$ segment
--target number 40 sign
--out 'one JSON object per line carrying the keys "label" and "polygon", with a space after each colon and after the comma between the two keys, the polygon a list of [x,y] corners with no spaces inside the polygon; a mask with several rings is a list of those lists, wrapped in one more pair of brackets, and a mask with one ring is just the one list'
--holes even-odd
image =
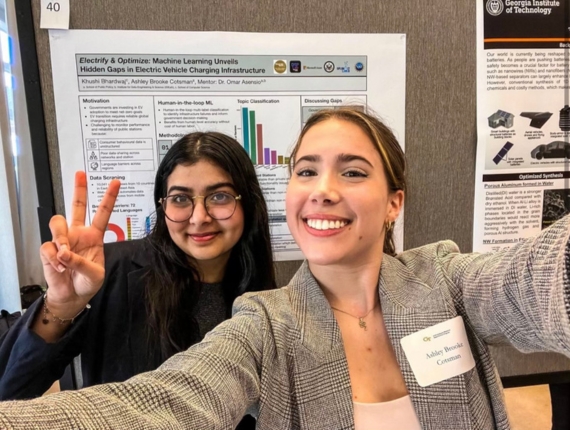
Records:
{"label": "number 40 sign", "polygon": [[70,9],[69,0],[41,0],[41,9],[40,28],[53,29],[69,29],[69,23]]}

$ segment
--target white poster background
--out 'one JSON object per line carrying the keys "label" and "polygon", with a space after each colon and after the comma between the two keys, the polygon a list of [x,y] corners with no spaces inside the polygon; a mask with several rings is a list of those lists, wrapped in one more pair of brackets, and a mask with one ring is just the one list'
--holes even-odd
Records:
{"label": "white poster background", "polygon": [[[66,211],[70,213],[74,171],[85,170],[88,178],[89,222],[110,179],[118,176],[123,184],[104,240],[109,241],[134,239],[144,236],[150,229],[155,209],[153,198],[154,174],[165,152],[180,136],[193,131],[221,131],[244,143],[244,116],[254,115],[252,122],[262,134],[263,143],[272,150],[269,162],[254,163],[270,210],[272,243],[276,260],[297,260],[303,258],[285,223],[284,197],[288,175],[285,161],[306,117],[316,109],[356,103],[368,105],[393,129],[403,148],[405,140],[405,34],[278,34],[211,32],[168,32],[89,30],[49,31],[58,136]],[[255,65],[268,63],[279,71],[277,62],[284,59],[286,70],[280,74],[270,68],[263,76],[230,76],[226,73],[175,77],[149,73],[130,74],[139,64],[118,64],[118,58],[150,59],[144,70],[151,70],[153,58],[183,59],[188,56],[217,57]],[[402,250],[403,222],[400,218],[395,233],[396,248]],[[244,85],[233,82],[243,80],[255,83]],[[173,63],[171,67],[190,67]]]}

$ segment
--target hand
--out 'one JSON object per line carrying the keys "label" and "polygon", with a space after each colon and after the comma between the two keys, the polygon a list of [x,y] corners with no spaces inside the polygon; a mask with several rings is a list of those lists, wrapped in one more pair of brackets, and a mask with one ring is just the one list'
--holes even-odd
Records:
{"label": "hand", "polygon": [[75,184],[71,214],[71,222],[69,229],[65,218],[59,214],[51,218],[49,226],[52,234],[52,241],[44,243],[40,249],[40,256],[42,261],[45,279],[48,284],[48,300],[50,311],[61,318],[71,318],[77,314],[101,288],[105,277],[103,241],[105,232],[120,189],[120,181],[115,179],[111,181],[103,198],[100,203],[90,226],[85,226],[85,220],[87,205],[87,181],[85,172],[77,172],[75,176]]}

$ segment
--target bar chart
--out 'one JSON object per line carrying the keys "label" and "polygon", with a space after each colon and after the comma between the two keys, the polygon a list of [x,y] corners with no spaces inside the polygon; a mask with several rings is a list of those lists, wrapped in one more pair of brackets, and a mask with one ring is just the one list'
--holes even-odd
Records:
{"label": "bar chart", "polygon": [[264,124],[257,122],[256,117],[256,111],[247,107],[241,107],[242,119],[242,123],[243,145],[246,151],[249,155],[252,162],[257,165],[287,165],[289,162],[289,157],[279,153],[277,149],[272,148],[266,144]]}

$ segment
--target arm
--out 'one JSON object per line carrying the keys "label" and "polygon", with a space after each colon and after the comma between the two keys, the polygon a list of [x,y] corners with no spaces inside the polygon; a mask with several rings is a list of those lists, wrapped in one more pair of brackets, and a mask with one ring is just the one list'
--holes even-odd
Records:
{"label": "arm", "polygon": [[567,216],[535,237],[520,242],[508,250],[493,254],[459,254],[456,249],[442,258],[443,265],[453,284],[459,288],[464,309],[473,328],[487,343],[509,342],[522,352],[547,351],[560,352],[570,357],[570,281],[569,277],[570,261],[570,217]]}
{"label": "arm", "polygon": [[0,343],[0,400],[22,399],[40,396],[57,380],[62,376],[66,366],[80,353],[86,326],[87,315],[80,317],[71,329],[57,343],[48,343],[29,328],[33,323],[36,314],[42,315],[43,298],[35,302],[2,339]]}
{"label": "arm", "polygon": [[40,252],[45,278],[49,286],[46,296],[49,312],[45,311],[43,299],[39,300],[4,337],[0,346],[0,399],[22,398],[40,395],[63,374],[65,367],[80,351],[84,337],[86,312],[78,316],[100,289],[105,276],[103,242],[104,233],[115,203],[120,185],[119,180],[111,182],[96,212],[91,226],[84,226],[87,200],[87,185],[85,173],[79,171],[76,175],[70,227],[62,216],[56,215],[49,221],[53,240],[42,245]]}
{"label": "arm", "polygon": [[155,371],[138,375],[123,383],[96,386],[75,392],[64,392],[25,402],[0,402],[0,429],[29,429],[33,428],[68,429],[94,428],[101,429],[131,428],[178,429],[233,429],[249,407],[256,405],[260,396],[260,378],[264,339],[267,333],[267,320],[261,307],[252,299],[238,298],[235,307],[237,312],[233,318],[222,323],[206,336],[203,342],[192,347],[188,351],[175,355]]}
{"label": "arm", "polygon": [[97,209],[90,226],[85,226],[87,199],[87,180],[84,172],[76,172],[70,227],[68,227],[66,219],[58,214],[49,221],[53,241],[44,243],[40,249],[40,255],[43,266],[44,276],[49,287],[45,297],[48,308],[47,318],[37,314],[31,327],[33,331],[47,342],[52,343],[60,339],[69,328],[74,319],[82,312],[101,287],[105,278],[103,239],[120,187],[120,182],[116,180],[111,181]]}

